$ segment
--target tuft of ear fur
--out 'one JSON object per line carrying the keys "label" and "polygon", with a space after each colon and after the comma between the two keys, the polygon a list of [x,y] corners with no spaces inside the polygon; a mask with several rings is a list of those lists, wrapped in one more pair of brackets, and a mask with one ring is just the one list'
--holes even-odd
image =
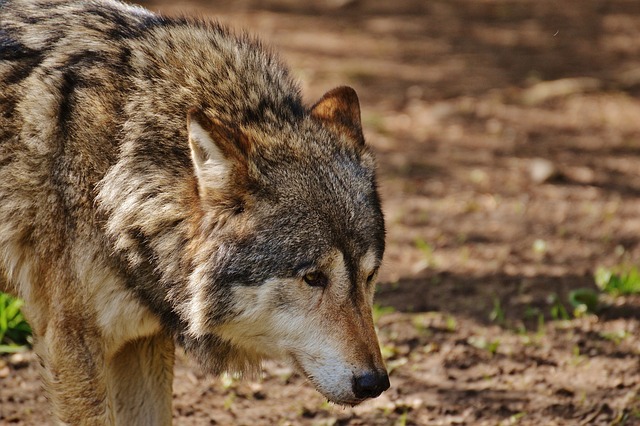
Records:
{"label": "tuft of ear fur", "polygon": [[208,118],[203,111],[194,108],[189,111],[187,117],[187,123],[191,155],[198,184],[200,198],[208,197],[219,203],[232,202],[227,195],[231,195],[240,183],[238,181],[243,170],[246,174],[247,162],[247,157],[251,148],[247,138],[240,130],[227,125],[215,119]]}
{"label": "tuft of ear fur", "polygon": [[341,86],[333,89],[328,92],[311,108],[310,112],[311,116],[317,119],[327,126],[339,133],[343,133],[352,141],[360,145],[364,145],[364,138],[362,130],[360,108],[358,96],[353,88],[345,86]]}
{"label": "tuft of ear fur", "polygon": [[189,112],[187,122],[191,155],[200,190],[200,194],[205,194],[208,188],[213,187],[223,188],[225,186],[231,170],[231,162],[224,156],[222,151],[217,145],[209,131],[207,129],[211,126],[207,119],[201,112],[193,110]]}

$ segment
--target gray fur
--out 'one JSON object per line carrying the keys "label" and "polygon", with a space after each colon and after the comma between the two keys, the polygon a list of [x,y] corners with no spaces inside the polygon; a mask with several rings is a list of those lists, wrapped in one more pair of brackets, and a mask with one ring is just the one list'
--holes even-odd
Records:
{"label": "gray fur", "polygon": [[[302,102],[298,87],[279,60],[250,36],[234,34],[218,24],[189,18],[171,19],[113,1],[48,1],[0,0],[0,284],[26,298],[37,339],[41,339],[60,315],[77,316],[79,341],[99,329],[85,291],[92,279],[86,272],[98,267],[119,283],[119,289],[131,294],[159,320],[164,330],[212,371],[253,368],[261,357],[209,332],[197,334],[190,326],[193,274],[199,270],[199,287],[207,293],[206,324],[207,331],[239,315],[245,306],[233,296],[232,287],[259,286],[271,278],[293,279],[334,247],[344,254],[355,299],[357,282],[363,281],[357,264],[367,250],[373,249],[379,262],[384,250],[384,226],[376,188],[373,157],[367,148],[318,118]],[[245,153],[230,189],[210,198],[199,189],[188,143],[187,114],[192,109],[250,139],[250,152]],[[92,356],[104,356],[98,347]],[[56,411],[64,421],[64,409]]]}

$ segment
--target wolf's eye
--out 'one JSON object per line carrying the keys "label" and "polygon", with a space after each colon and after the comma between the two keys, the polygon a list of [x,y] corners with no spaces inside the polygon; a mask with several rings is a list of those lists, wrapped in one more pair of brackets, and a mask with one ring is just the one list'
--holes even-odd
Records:
{"label": "wolf's eye", "polygon": [[325,287],[328,283],[327,277],[323,273],[318,271],[313,271],[315,272],[310,272],[304,275],[303,280],[309,285],[315,287]]}
{"label": "wolf's eye", "polygon": [[372,272],[367,278],[367,283],[371,283],[373,280],[375,276],[375,272]]}

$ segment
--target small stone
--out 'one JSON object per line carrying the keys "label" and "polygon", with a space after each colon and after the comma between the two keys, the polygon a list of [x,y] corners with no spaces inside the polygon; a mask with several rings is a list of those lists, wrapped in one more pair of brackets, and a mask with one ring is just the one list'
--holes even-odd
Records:
{"label": "small stone", "polygon": [[16,369],[19,369],[24,368],[28,366],[29,362],[28,358],[22,353],[14,353],[16,354],[12,354],[9,358],[9,364]]}
{"label": "small stone", "polygon": [[552,162],[548,160],[540,158],[534,158],[529,165],[529,173],[531,180],[535,183],[539,184],[547,182],[556,176],[557,174],[556,168]]}
{"label": "small stone", "polygon": [[4,366],[6,367],[0,368],[0,379],[2,379],[8,377],[10,373],[10,369],[8,366]]}

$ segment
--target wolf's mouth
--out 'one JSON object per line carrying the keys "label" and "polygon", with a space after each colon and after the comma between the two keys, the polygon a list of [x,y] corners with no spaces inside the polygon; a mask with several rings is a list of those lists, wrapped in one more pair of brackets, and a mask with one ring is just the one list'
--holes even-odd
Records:
{"label": "wolf's mouth", "polygon": [[317,382],[315,378],[312,374],[308,373],[296,356],[294,352],[289,352],[288,355],[294,368],[297,372],[305,377],[308,381],[312,383],[316,390],[324,396],[330,402],[339,405],[345,406],[349,406],[353,407],[361,403],[368,398],[357,398],[341,399],[327,393]]}

